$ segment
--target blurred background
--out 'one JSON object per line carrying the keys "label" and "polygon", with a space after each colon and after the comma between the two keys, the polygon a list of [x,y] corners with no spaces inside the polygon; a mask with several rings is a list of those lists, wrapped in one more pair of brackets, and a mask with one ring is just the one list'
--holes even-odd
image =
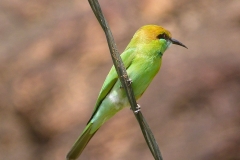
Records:
{"label": "blurred background", "polygon": [[[0,7],[0,159],[9,160],[56,160],[65,159],[66,155],[85,126],[92,113],[98,94],[112,63],[104,34],[92,12],[87,0],[50,1],[46,0],[36,1],[20,0],[0,0]],[[160,25],[168,29],[176,39],[188,46],[188,50],[178,46],[173,46],[164,54],[161,70],[138,103],[141,105],[142,111],[152,130],[160,147],[164,160],[240,160],[240,10],[240,0],[203,0],[199,1],[185,0],[99,0],[111,28],[120,52],[122,52],[137,29],[146,24],[155,24]],[[85,160],[103,160],[110,159],[114,160],[153,159],[134,116],[129,109],[124,109],[104,125],[95,135],[79,158]]]}

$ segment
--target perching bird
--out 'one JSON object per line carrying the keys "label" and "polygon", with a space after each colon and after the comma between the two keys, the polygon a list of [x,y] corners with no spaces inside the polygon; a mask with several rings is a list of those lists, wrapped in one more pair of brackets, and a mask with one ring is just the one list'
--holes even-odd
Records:
{"label": "perching bird", "polygon": [[[130,79],[132,80],[132,86],[134,93],[136,99],[139,99],[145,91],[155,76],[158,72],[160,68],[163,54],[170,45],[173,44],[179,45],[188,48],[180,42],[172,38],[170,32],[160,26],[154,25],[147,25],[140,28],[135,34],[123,53],[122,52],[121,57]],[[86,126],[84,130],[71,149],[67,156],[67,160],[72,160],[77,159],[84,149],[92,137],[102,125],[119,111],[125,107],[131,106],[130,105],[124,89],[121,84],[114,66],[113,66],[108,74],[100,92],[92,115]]]}

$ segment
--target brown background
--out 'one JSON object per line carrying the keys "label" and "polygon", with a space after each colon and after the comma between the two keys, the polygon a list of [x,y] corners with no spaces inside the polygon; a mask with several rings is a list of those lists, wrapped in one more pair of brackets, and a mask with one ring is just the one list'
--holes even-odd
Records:
{"label": "brown background", "polygon": [[[63,1],[51,0],[30,1],[24,0],[0,0],[0,159],[9,160],[57,160],[64,159],[71,146],[82,131],[92,112],[99,91],[107,73],[112,64],[104,35],[88,4],[87,0],[69,0]],[[199,1],[185,0],[99,0],[105,15],[108,20],[120,52],[122,52],[136,30],[141,26],[147,24],[157,24],[163,26],[172,32],[173,37],[179,40],[189,47],[188,50],[174,45],[164,54],[162,68],[140,101],[143,112],[159,144],[164,160],[240,160],[240,0],[203,0]],[[114,160],[153,159],[146,145],[138,125],[131,111],[125,108],[102,127],[90,142],[80,159],[91,160]]]}

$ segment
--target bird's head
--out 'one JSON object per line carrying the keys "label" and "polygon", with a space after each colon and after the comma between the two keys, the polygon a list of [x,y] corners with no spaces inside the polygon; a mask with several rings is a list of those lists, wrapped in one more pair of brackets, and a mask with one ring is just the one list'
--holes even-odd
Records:
{"label": "bird's head", "polygon": [[160,47],[161,45],[161,51],[163,52],[172,44],[178,45],[183,47],[187,48],[186,46],[177,40],[172,38],[171,33],[167,30],[160,26],[154,25],[146,25],[142,27],[141,27],[135,34],[132,40],[133,40],[133,45],[136,44],[159,44]]}

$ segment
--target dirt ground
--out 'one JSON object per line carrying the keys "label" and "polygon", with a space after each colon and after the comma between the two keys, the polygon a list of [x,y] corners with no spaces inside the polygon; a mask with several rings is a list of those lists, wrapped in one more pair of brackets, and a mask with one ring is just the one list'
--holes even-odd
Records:
{"label": "dirt ground", "polygon": [[[64,1],[50,0],[33,1],[21,0],[0,0],[0,128],[0,160],[63,160],[76,139],[82,131],[91,115],[99,91],[112,63],[104,34],[92,12],[87,0],[70,0]],[[130,40],[135,31],[141,26],[147,24],[156,24],[164,27],[171,31],[173,37],[188,46],[188,50],[178,46],[173,46],[164,54],[161,70],[138,103],[141,105],[142,111],[155,136],[161,150],[164,160],[240,160],[240,0],[203,0],[199,1],[183,0],[99,0],[103,11],[109,23],[120,52],[122,52]],[[124,109],[109,121],[97,132],[84,151],[79,159],[86,160],[149,160],[153,158],[145,142],[137,122],[129,109]]]}

